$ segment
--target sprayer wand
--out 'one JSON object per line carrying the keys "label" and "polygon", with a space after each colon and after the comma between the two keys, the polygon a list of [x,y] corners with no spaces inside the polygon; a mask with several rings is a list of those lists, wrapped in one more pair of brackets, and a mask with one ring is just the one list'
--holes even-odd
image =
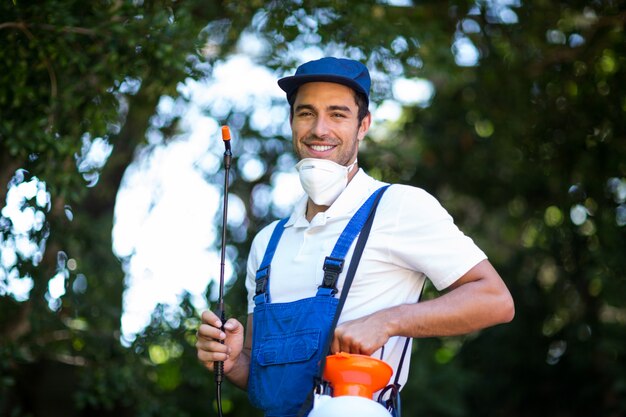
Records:
{"label": "sprayer wand", "polygon": [[[221,248],[220,278],[219,285],[219,290],[217,314],[222,324],[221,330],[224,331],[224,324],[226,319],[224,303],[224,281],[226,241],[226,233],[228,209],[228,193],[229,173],[232,157],[232,153],[230,143],[231,136],[228,126],[222,126],[221,130],[223,142],[225,146],[224,159],[224,186],[223,209]],[[219,417],[223,416],[222,410],[221,389],[221,385],[224,375],[224,364],[221,360],[214,363],[215,370],[216,392],[216,399]]]}

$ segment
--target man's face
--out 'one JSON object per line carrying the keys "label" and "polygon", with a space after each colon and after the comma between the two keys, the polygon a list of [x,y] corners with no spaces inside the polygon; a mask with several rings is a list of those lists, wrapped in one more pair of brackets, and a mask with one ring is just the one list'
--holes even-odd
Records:
{"label": "man's face", "polygon": [[293,107],[293,117],[291,121],[292,134],[294,151],[300,159],[309,158],[328,159],[345,166],[353,163],[357,155],[359,142],[364,138],[369,128],[371,118],[369,114],[359,124],[358,117],[358,109],[353,90],[341,84],[325,82],[309,82],[299,87]]}

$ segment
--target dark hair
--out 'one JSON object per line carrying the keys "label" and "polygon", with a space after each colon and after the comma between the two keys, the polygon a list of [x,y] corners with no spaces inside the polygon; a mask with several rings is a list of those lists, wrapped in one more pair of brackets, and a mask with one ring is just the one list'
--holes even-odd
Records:
{"label": "dark hair", "polygon": [[[366,95],[353,89],[354,98],[358,108],[358,112],[357,116],[359,126],[362,121],[369,113],[369,101]],[[290,105],[290,120],[293,120],[294,111],[293,107],[298,90],[296,89],[291,96],[292,98],[289,103]]]}

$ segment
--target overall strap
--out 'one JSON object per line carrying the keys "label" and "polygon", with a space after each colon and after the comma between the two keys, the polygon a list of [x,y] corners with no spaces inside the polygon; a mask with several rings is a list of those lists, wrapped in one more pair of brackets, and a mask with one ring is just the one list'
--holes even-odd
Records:
{"label": "overall strap", "polygon": [[378,203],[383,194],[390,185],[386,185],[376,191],[374,200],[364,220],[366,223],[362,228],[362,232],[358,239],[343,286],[336,312],[330,329],[321,363],[318,372],[318,376],[321,381],[325,364],[325,358],[330,353],[330,349],[335,328],[337,324],[347,297],[358,266],[373,223],[374,218]]}
{"label": "overall strap", "polygon": [[365,217],[361,233],[357,241],[344,283],[336,311],[329,332],[318,369],[314,379],[314,385],[305,402],[298,413],[298,417],[302,417],[308,415],[313,406],[315,393],[324,393],[325,387],[323,381],[323,374],[326,362],[326,358],[329,353],[333,338],[333,335],[347,297],[352,282],[360,261],[361,256],[370,233],[378,203],[383,194],[390,185],[386,185],[377,190],[373,201]]}
{"label": "overall strap", "polygon": [[271,236],[262,261],[260,266],[256,273],[256,288],[254,300],[256,305],[270,302],[270,296],[267,290],[267,286],[269,278],[270,268],[271,262],[275,253],[278,243],[284,231],[284,226],[288,220],[288,218],[284,218],[279,221],[275,227]]}
{"label": "overall strap", "polygon": [[326,257],[323,266],[324,274],[322,284],[318,288],[317,295],[333,296],[338,292],[337,285],[338,278],[343,269],[347,253],[353,242],[359,234],[370,215],[374,206],[378,201],[381,195],[389,185],[386,185],[376,190],[357,211],[350,220],[337,241],[330,255]]}

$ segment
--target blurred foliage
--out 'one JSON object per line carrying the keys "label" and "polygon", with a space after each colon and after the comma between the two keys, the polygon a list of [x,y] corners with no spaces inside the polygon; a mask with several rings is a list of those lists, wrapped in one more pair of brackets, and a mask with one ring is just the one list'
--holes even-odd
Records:
{"label": "blurred foliage", "polygon": [[[0,183],[6,196],[10,187],[36,180],[44,185],[49,201],[27,200],[23,204],[46,216],[40,227],[27,232],[27,237],[42,247],[41,258],[20,255],[13,265],[4,260],[2,281],[10,274],[32,278],[34,286],[27,301],[0,294],[0,414],[10,416],[166,416],[216,415],[213,377],[196,362],[194,343],[198,315],[187,296],[174,315],[157,306],[150,325],[128,346],[120,344],[119,328],[125,274],[111,250],[112,211],[123,174],[141,150],[155,146],[145,136],[161,95],[177,96],[180,81],[210,77],[214,64],[232,54],[242,33],[251,32],[268,45],[258,62],[276,70],[294,68],[298,49],[317,46],[329,54],[341,54],[364,60],[373,71],[373,104],[392,98],[393,81],[400,76],[430,80],[436,89],[429,106],[405,104],[400,120],[381,123],[366,142],[359,162],[383,180],[418,185],[436,195],[455,217],[459,225],[483,247],[513,292],[518,312],[513,323],[460,338],[418,340],[414,344],[411,378],[402,392],[404,414],[442,416],[617,416],[626,414],[626,265],[623,254],[626,243],[626,7],[621,1],[429,2],[413,6],[395,6],[373,1],[92,1],[13,1],[0,2]],[[271,210],[255,214],[252,200],[256,190],[268,183],[281,154],[290,150],[290,140],[254,131],[246,114],[233,113],[227,118],[243,141],[259,141],[258,155],[270,168],[255,182],[245,182],[234,165],[232,189],[249,208],[243,236],[232,245],[240,255],[234,260],[238,278],[227,294],[227,311],[244,321],[245,254],[255,232],[277,215]],[[245,393],[224,384],[224,408],[228,415],[260,415],[247,404]],[[112,147],[105,165],[81,164],[81,155],[99,139]],[[55,274],[65,275],[66,291],[59,305],[49,306],[48,283]],[[18,241],[9,217],[0,216],[0,243]],[[476,65],[459,65],[460,48],[471,43],[477,56]],[[173,138],[179,130],[176,117],[160,129],[165,139]]]}

